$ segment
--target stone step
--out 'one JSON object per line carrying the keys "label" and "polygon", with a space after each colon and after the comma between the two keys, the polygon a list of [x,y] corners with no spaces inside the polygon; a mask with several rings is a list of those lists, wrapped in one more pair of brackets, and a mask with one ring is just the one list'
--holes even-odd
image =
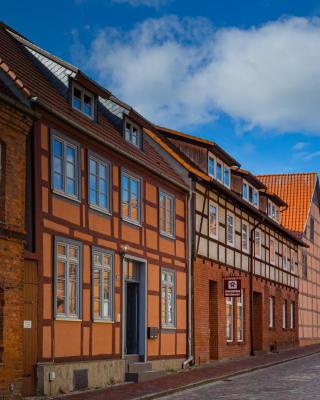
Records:
{"label": "stone step", "polygon": [[136,372],[130,372],[126,373],[126,381],[137,382],[143,382],[151,380],[160,378],[166,375],[166,371],[158,370],[150,370],[152,371]]}
{"label": "stone step", "polygon": [[150,362],[136,362],[128,364],[128,372],[133,373],[144,372],[153,370],[152,369],[152,363]]}
{"label": "stone step", "polygon": [[125,355],[125,359],[129,365],[133,363],[137,363],[141,361],[141,356],[140,355],[132,354],[134,355],[129,354],[131,355]]}

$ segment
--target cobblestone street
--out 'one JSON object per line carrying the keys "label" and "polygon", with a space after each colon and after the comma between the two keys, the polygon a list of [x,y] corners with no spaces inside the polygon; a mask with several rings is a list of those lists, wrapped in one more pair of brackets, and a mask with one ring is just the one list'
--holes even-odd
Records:
{"label": "cobblestone street", "polygon": [[289,362],[265,369],[249,373],[239,376],[185,391],[172,395],[160,398],[163,400],[171,399],[180,400],[188,398],[190,400],[200,399],[231,400],[268,400],[272,399],[283,400],[313,400],[320,399],[320,381],[319,377],[320,371],[320,354],[316,354],[311,356]]}

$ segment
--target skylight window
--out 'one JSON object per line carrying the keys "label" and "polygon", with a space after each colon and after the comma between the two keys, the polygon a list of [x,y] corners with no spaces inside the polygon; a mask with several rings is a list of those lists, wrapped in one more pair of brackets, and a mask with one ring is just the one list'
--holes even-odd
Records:
{"label": "skylight window", "polygon": [[93,119],[94,115],[94,96],[90,93],[83,89],[78,86],[74,85],[73,87],[72,96],[72,107],[77,110],[89,117]]}

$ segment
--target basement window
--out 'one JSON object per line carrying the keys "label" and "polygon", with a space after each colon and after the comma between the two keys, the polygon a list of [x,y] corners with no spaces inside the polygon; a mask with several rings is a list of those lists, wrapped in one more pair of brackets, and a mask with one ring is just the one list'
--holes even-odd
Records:
{"label": "basement window", "polygon": [[92,119],[94,118],[94,95],[77,85],[73,84],[72,93],[72,107]]}

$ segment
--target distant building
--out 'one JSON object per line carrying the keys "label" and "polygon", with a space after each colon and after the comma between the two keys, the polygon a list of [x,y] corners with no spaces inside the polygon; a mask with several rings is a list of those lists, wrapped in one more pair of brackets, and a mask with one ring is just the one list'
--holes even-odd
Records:
{"label": "distant building", "polygon": [[[266,351],[295,346],[298,342],[298,327],[296,323],[298,314],[298,245],[304,245],[302,241],[280,224],[280,212],[286,208],[286,203],[249,172],[241,169],[239,163],[223,150],[216,143],[169,129],[158,127],[158,140],[167,151],[187,170],[192,181],[193,197],[193,225],[192,229],[193,255],[193,335],[194,359],[196,363],[204,363],[210,360],[243,356],[261,351]],[[224,283],[227,278],[241,279],[241,297],[224,297]],[[251,337],[251,326],[254,332]],[[252,270],[252,282],[250,278]]]}
{"label": "distant building", "polygon": [[284,226],[306,242],[310,248],[299,248],[299,339],[301,345],[305,345],[320,342],[320,211],[319,182],[317,173],[293,173],[291,174],[261,175],[257,177],[263,182],[273,191],[283,198],[289,207],[281,213],[281,222]]}

